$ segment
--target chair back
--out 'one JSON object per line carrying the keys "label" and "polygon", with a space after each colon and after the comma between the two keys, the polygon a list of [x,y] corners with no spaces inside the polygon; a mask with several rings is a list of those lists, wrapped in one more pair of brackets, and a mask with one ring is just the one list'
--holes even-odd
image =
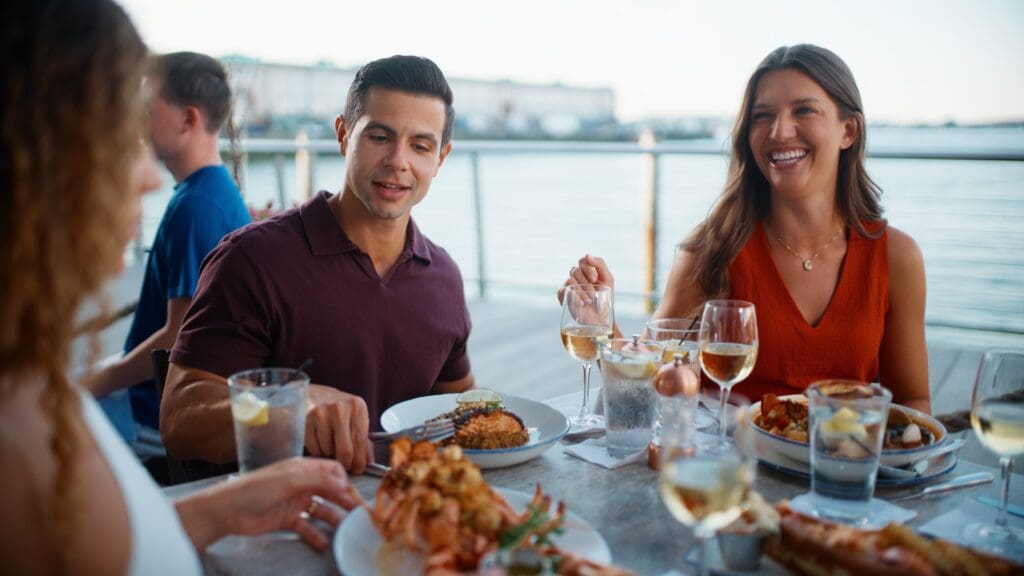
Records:
{"label": "chair back", "polygon": [[[168,470],[169,484],[173,485],[229,473],[237,471],[237,464],[220,465],[198,460],[180,460],[167,453],[166,458]],[[169,364],[170,349],[155,349],[150,352],[153,365],[155,382],[162,401]]]}

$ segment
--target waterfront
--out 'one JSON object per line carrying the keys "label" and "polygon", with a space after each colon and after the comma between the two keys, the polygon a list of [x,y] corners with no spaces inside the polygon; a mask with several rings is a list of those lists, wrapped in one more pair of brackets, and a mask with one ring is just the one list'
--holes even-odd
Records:
{"label": "waterfront", "polygon": [[[485,274],[490,297],[546,304],[570,265],[585,252],[603,255],[613,267],[620,295],[618,307],[633,314],[641,310],[645,224],[645,158],[635,154],[494,154],[481,154],[480,166]],[[868,161],[869,171],[884,191],[883,201],[890,223],[914,236],[925,255],[929,286],[927,314],[930,340],[937,338],[968,347],[998,344],[1022,345],[1024,339],[1024,199],[1024,162],[905,160],[875,158]],[[661,157],[658,262],[658,283],[663,283],[679,239],[703,218],[725,182],[726,156],[669,155]],[[470,297],[475,296],[478,267],[470,156],[459,153],[457,140],[454,152],[442,168],[427,198],[414,212],[421,229],[450,252],[460,264]],[[1024,128],[875,128],[869,128],[869,146],[876,150],[1024,151]],[[247,202],[259,206],[278,197],[274,163],[269,160],[250,161],[245,175]],[[338,156],[324,154],[316,161],[315,188],[339,189],[345,164]],[[144,243],[151,239],[169,195],[170,179],[165,177],[165,191],[145,199]],[[284,182],[289,200],[296,198],[298,188],[294,162],[285,161]],[[707,148],[707,140],[686,143]]]}

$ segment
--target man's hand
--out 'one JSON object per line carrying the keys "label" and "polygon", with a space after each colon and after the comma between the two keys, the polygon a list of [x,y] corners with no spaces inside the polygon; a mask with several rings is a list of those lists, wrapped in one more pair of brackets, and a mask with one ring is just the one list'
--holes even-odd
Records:
{"label": "man's hand", "polygon": [[334,457],[350,472],[358,474],[364,470],[367,463],[373,460],[372,445],[368,438],[369,428],[368,410],[365,401],[360,397],[337,390],[323,385],[311,384],[309,388],[309,407],[306,420],[305,449],[313,456]]}

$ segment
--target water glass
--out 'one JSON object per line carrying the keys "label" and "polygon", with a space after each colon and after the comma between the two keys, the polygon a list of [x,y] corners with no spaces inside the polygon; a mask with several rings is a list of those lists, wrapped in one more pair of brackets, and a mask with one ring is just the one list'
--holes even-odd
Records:
{"label": "water glass", "polygon": [[658,396],[651,383],[661,359],[663,348],[659,343],[635,337],[631,339],[610,339],[600,343],[599,350],[603,383],[602,393],[606,431],[606,441],[609,454],[618,459],[645,449],[650,442],[657,413],[657,402]]}
{"label": "water glass", "polygon": [[237,372],[228,378],[231,400],[231,405],[240,474],[246,473],[283,459],[301,456],[304,444],[309,376],[300,370],[285,368],[265,368]]}
{"label": "water glass", "polygon": [[840,380],[827,380],[814,383],[806,391],[809,402],[811,489],[815,512],[819,517],[862,526],[868,519],[892,392],[884,388],[854,381]]}
{"label": "water glass", "polygon": [[[682,355],[683,363],[691,368],[696,374],[700,375],[699,352],[699,335],[701,321],[697,318],[661,318],[648,321],[646,325],[647,335],[650,339],[660,343],[664,346],[662,362],[668,364],[673,362],[675,353]],[[675,398],[661,396],[659,400],[658,415],[655,427],[655,437],[659,436],[665,419],[664,415],[666,411],[673,409],[672,404],[679,401]]]}

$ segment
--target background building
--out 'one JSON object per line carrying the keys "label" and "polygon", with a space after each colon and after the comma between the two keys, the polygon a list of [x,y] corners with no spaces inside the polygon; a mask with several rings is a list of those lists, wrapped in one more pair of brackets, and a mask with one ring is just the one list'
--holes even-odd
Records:
{"label": "background building", "polygon": [[[495,81],[448,78],[455,95],[456,121],[455,131],[460,135],[481,138],[626,138],[632,135],[615,121],[615,93],[608,87],[578,87],[559,84],[527,84],[505,80]],[[265,62],[242,56],[223,57],[231,72],[231,83],[237,99],[236,109],[239,122],[251,136],[291,136],[301,129],[307,131],[312,138],[329,136],[335,115],[342,111],[348,89],[358,68],[341,68],[329,63],[296,65]]]}

